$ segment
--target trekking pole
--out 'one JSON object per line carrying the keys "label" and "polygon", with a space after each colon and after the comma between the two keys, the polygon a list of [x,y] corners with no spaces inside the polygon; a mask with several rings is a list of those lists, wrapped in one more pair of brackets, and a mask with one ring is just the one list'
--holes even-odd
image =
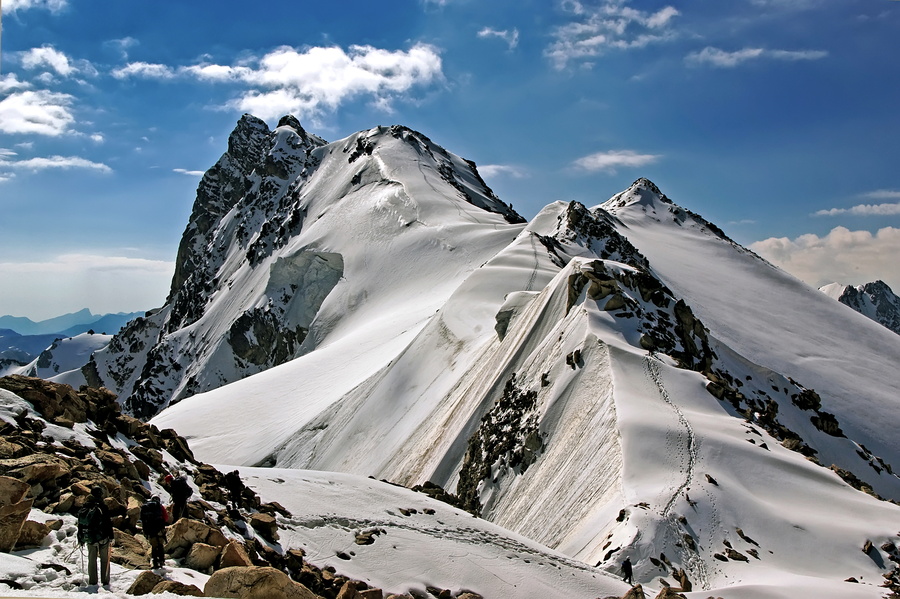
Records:
{"label": "trekking pole", "polygon": [[85,559],[84,553],[84,549],[83,545],[79,545],[81,557],[81,561],[83,581],[83,586],[86,586],[89,581],[87,577],[88,575],[86,570],[84,561]]}

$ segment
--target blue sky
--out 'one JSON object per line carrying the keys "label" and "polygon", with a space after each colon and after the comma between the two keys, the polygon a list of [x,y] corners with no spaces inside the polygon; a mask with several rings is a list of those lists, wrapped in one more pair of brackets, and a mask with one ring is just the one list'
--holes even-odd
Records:
{"label": "blue sky", "polygon": [[135,311],[161,306],[168,290],[177,245],[189,215],[199,177],[225,151],[227,137],[242,112],[253,112],[274,126],[280,114],[295,113],[308,130],[332,141],[377,125],[404,124],[476,163],[497,194],[529,219],[549,202],[562,199],[596,205],[642,176],[652,179],[670,198],[721,226],[730,236],[813,285],[834,281],[857,285],[880,277],[900,292],[900,109],[900,2],[892,0],[542,0],[446,0],[295,2],[63,0],[5,0],[2,5],[2,72],[0,84],[0,313],[41,319],[87,307],[96,312]]}

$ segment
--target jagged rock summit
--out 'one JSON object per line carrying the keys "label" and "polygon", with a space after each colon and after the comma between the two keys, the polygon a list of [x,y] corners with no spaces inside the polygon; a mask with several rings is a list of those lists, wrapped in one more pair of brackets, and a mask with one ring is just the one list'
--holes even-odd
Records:
{"label": "jagged rock summit", "polygon": [[[380,263],[404,263],[398,284],[418,279],[422,288],[413,295],[431,294],[424,304],[436,307],[455,284],[512,239],[521,227],[522,218],[493,194],[472,164],[444,150],[419,133],[400,126],[374,128],[330,144],[304,130],[296,118],[286,115],[272,131],[257,117],[244,114],[229,138],[227,153],[201,178],[194,207],[180,244],[170,293],[163,307],[134,322],[83,369],[85,382],[117,390],[129,412],[147,418],[171,403],[267,369],[312,351],[339,321],[380,299],[366,281]],[[490,230],[485,239],[473,244],[466,237],[479,230]],[[392,275],[378,273],[386,287]]]}
{"label": "jagged rock summit", "polygon": [[846,286],[836,283],[821,287],[820,291],[846,305],[863,315],[893,331],[900,334],[900,299],[887,284],[879,280],[857,286]]}

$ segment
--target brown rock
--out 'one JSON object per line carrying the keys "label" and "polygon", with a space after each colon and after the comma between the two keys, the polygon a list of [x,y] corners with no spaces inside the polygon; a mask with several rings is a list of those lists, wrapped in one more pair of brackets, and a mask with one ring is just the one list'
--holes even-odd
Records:
{"label": "brown rock", "polygon": [[205,543],[211,531],[211,527],[200,521],[188,518],[182,518],[173,525],[168,528],[168,533],[169,539],[165,547],[165,552],[170,553],[180,548],[187,549],[194,543]]}
{"label": "brown rock", "polygon": [[127,591],[127,594],[136,596],[143,595],[150,593],[155,587],[157,585],[164,580],[161,576],[152,571],[147,570],[141,573],[132,584]]}
{"label": "brown rock", "polygon": [[50,533],[51,529],[48,525],[34,521],[26,520],[22,526],[17,540],[15,546],[16,550],[27,548],[32,548],[41,546],[45,537]]}
{"label": "brown rock", "polygon": [[246,566],[251,566],[252,562],[246,551],[241,544],[236,541],[232,540],[222,549],[219,559],[219,568],[224,568]]}
{"label": "brown rock", "polygon": [[383,599],[383,592],[379,589],[370,588],[364,583],[360,581],[354,581],[350,580],[343,584],[338,594],[336,599]]}
{"label": "brown rock", "polygon": [[184,564],[189,568],[200,571],[205,572],[214,566],[221,550],[218,547],[204,543],[196,543],[191,546],[185,559]]}
{"label": "brown rock", "polygon": [[264,513],[254,513],[250,518],[250,525],[265,539],[273,543],[278,542],[277,524],[275,519],[272,515]]}
{"label": "brown rock", "polygon": [[13,549],[19,537],[21,529],[28,516],[33,503],[33,499],[29,499],[13,503],[0,506],[0,552],[8,553]]}
{"label": "brown rock", "polygon": [[118,529],[114,529],[114,543],[111,551],[110,560],[114,563],[133,569],[146,569],[150,567],[150,563],[148,557],[150,550],[149,544],[140,537],[136,537]]}
{"label": "brown rock", "polygon": [[623,595],[622,599],[647,599],[640,584],[637,584],[628,591]]}
{"label": "brown rock", "polygon": [[206,596],[203,591],[194,585],[187,585],[187,584],[172,580],[162,580],[152,589],[151,594],[158,594],[166,592],[184,596],[195,596],[202,597]]}
{"label": "brown rock", "polygon": [[669,587],[664,587],[658,594],[655,599],[686,599],[686,596]]}
{"label": "brown rock", "polygon": [[230,597],[244,599],[317,599],[316,595],[305,586],[292,580],[284,573],[274,568],[249,566],[251,567],[233,567],[225,568],[214,573],[209,579],[204,587],[204,591],[207,596],[220,597]]}
{"label": "brown rock", "polygon": [[30,485],[18,479],[5,476],[0,476],[0,506],[14,504],[22,501],[30,489]]}

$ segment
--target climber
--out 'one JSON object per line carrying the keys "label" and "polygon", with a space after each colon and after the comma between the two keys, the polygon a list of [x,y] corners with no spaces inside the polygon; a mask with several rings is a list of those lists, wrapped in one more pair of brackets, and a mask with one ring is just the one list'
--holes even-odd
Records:
{"label": "climber", "polygon": [[90,585],[97,585],[98,581],[97,560],[100,560],[100,578],[103,585],[108,586],[110,582],[110,547],[114,536],[111,518],[108,509],[103,500],[104,493],[102,487],[94,485],[78,515],[78,523],[77,538],[79,545],[87,544],[88,550],[88,572]]}

